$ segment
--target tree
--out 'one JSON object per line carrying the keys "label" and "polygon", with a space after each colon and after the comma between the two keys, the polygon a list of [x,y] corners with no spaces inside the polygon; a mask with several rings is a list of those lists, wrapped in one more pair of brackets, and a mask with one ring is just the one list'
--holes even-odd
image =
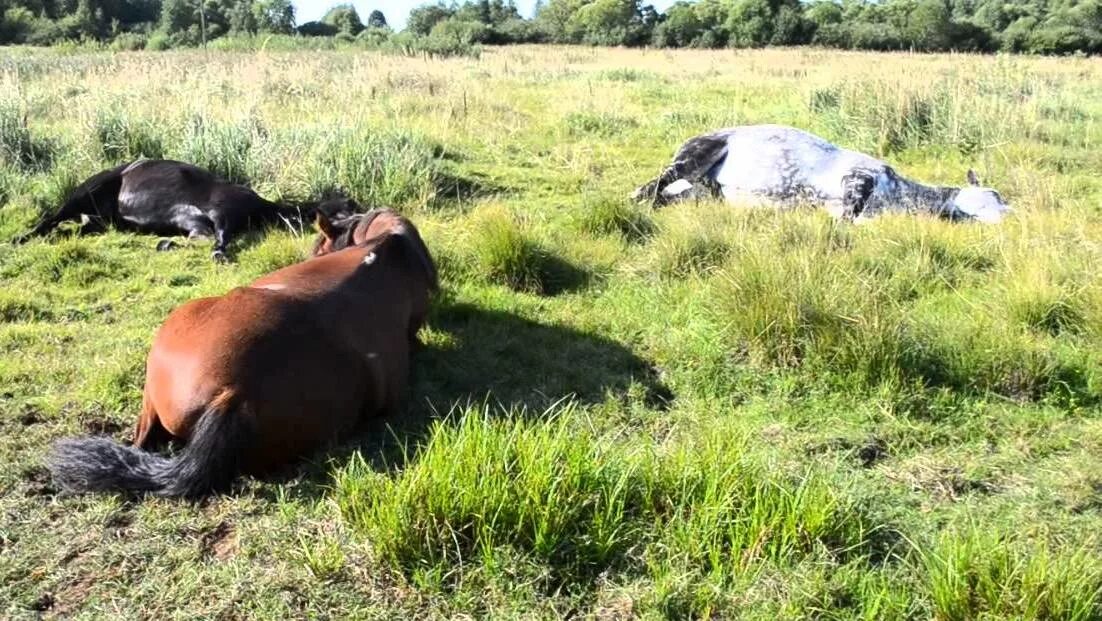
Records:
{"label": "tree", "polygon": [[60,21],[60,25],[65,37],[72,39],[101,39],[106,33],[106,29],[101,8],[93,9],[91,0],[78,0],[75,10],[70,14],[63,17]]}
{"label": "tree", "polygon": [[187,32],[190,27],[198,24],[198,15],[194,4],[188,0],[163,0],[161,8],[160,23],[160,31],[170,35]]}
{"label": "tree", "polygon": [[232,4],[226,12],[229,31],[233,33],[242,33],[255,34],[258,29],[256,14],[254,12],[252,3],[246,0],[241,0]]}
{"label": "tree", "polygon": [[411,33],[422,35],[428,35],[438,23],[453,16],[455,11],[441,4],[427,5],[416,8],[411,11],[407,20],[407,28]]}
{"label": "tree", "polygon": [[773,23],[774,17],[772,8],[767,0],[739,0],[732,8],[728,17],[727,28],[730,33],[729,44],[733,47],[760,47],[770,42],[773,35]]}
{"label": "tree", "polygon": [[491,28],[479,21],[460,18],[456,16],[442,21],[436,24],[431,31],[431,36],[438,38],[454,40],[464,44],[485,43],[491,38]]}
{"label": "tree", "polygon": [[804,17],[800,6],[785,5],[778,9],[775,16],[773,32],[768,43],[775,45],[798,45],[808,43],[813,30],[809,23]]}
{"label": "tree", "polygon": [[340,32],[336,26],[318,21],[309,21],[297,26],[296,30],[300,35],[310,37],[330,37],[335,36]]}
{"label": "tree", "polygon": [[947,49],[951,42],[949,38],[951,21],[949,7],[940,0],[919,0],[908,13],[906,23],[900,29],[904,45],[911,48],[924,51],[940,50]]}
{"label": "tree", "polygon": [[566,23],[566,36],[569,40],[594,45],[637,45],[645,42],[651,35],[643,25],[641,9],[638,0],[595,0],[584,5],[573,14]]}
{"label": "tree", "polygon": [[705,30],[704,24],[699,17],[693,4],[681,1],[672,5],[667,12],[664,20],[655,27],[652,40],[654,45],[660,47],[687,47],[696,43]]}
{"label": "tree", "polygon": [[804,14],[811,24],[817,29],[830,24],[838,24],[843,22],[843,11],[841,6],[832,0],[820,0],[807,5]]}
{"label": "tree", "polygon": [[338,32],[343,32],[355,36],[365,28],[354,6],[350,4],[342,4],[332,7],[323,17],[321,22],[332,27],[336,28]]}
{"label": "tree", "polygon": [[536,15],[537,26],[545,35],[550,40],[557,43],[577,43],[581,40],[572,40],[571,34],[567,32],[572,16],[586,4],[588,0],[549,0],[546,4],[541,7]]}
{"label": "tree", "polygon": [[385,16],[381,11],[376,9],[370,12],[367,22],[367,28],[376,28],[385,29],[389,27]]}
{"label": "tree", "polygon": [[252,9],[256,22],[257,31],[283,34],[289,34],[294,31],[295,23],[295,9],[289,0],[255,0],[252,5]]}

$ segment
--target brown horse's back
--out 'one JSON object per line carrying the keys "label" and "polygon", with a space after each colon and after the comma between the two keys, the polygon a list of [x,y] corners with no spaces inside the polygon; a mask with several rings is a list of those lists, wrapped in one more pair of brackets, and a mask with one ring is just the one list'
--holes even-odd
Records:
{"label": "brown horse's back", "polygon": [[[58,441],[49,464],[56,480],[65,489],[80,491],[131,490],[170,496],[198,496],[224,486],[239,472],[260,473],[290,461],[349,430],[362,417],[400,410],[407,388],[412,339],[427,313],[429,296],[436,286],[435,269],[412,225],[401,219],[400,226],[362,243],[275,272],[217,298],[206,298],[187,303],[171,313],[157,334],[149,354],[143,405],[132,448],[101,437]],[[161,441],[173,438],[187,441],[183,451],[170,458],[147,452]]]}
{"label": "brown horse's back", "polygon": [[251,418],[256,435],[241,469],[258,473],[312,449],[353,426],[360,414],[377,412],[384,404],[372,402],[368,394],[384,394],[382,389],[368,391],[363,378],[371,378],[369,384],[384,385],[385,369],[373,366],[330,340],[309,304],[272,290],[246,287],[233,290],[223,297],[195,300],[172,313],[156,337],[147,362],[146,401],[151,416],[173,437],[187,439],[206,407],[226,390],[232,390],[235,404]]}

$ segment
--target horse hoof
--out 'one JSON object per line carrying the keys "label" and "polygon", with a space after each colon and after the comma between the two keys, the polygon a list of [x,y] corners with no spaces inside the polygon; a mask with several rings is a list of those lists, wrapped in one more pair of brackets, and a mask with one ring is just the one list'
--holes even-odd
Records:
{"label": "horse hoof", "polygon": [[212,260],[217,263],[223,264],[228,263],[228,259],[224,252],[218,250],[212,251]]}
{"label": "horse hoof", "polygon": [[176,244],[173,240],[169,239],[163,239],[158,242],[156,246],[156,250],[160,252],[168,251],[176,248]]}

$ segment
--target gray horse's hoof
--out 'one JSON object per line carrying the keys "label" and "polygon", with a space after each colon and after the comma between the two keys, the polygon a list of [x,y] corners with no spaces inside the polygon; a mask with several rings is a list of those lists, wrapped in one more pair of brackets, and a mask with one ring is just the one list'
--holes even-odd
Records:
{"label": "gray horse's hoof", "polygon": [[156,248],[157,251],[162,252],[172,250],[176,248],[177,244],[173,240],[169,239],[162,239],[157,243]]}
{"label": "gray horse's hoof", "polygon": [[228,263],[228,258],[223,251],[219,250],[213,251],[211,256],[213,261],[221,264]]}

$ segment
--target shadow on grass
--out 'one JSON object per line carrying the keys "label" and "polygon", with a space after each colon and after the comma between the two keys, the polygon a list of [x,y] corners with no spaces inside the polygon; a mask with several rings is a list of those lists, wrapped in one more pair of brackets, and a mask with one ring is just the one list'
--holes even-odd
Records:
{"label": "shadow on grass", "polygon": [[451,341],[448,347],[427,347],[417,354],[413,381],[413,409],[420,407],[415,401],[430,402],[438,409],[445,409],[455,402],[480,401],[486,396],[506,407],[522,407],[532,412],[542,411],[555,402],[569,395],[582,404],[600,403],[609,395],[623,394],[633,387],[642,390],[645,401],[650,407],[663,408],[672,398],[671,392],[658,381],[654,369],[625,346],[609,339],[570,328],[537,322],[504,312],[481,309],[469,304],[442,305],[430,320],[434,328],[447,334]]}
{"label": "shadow on grass", "polygon": [[457,175],[446,172],[436,172],[433,177],[436,194],[433,202],[434,206],[452,205],[461,206],[473,201],[507,193],[510,189],[492,181],[488,177],[476,173],[472,173],[466,176]]}
{"label": "shadow on grass", "polygon": [[[365,420],[353,434],[261,478],[265,482],[283,484],[281,490],[269,485],[257,486],[246,477],[238,478],[236,490],[252,488],[257,495],[274,502],[317,499],[327,494],[333,464],[342,464],[357,450],[378,470],[400,467],[407,455],[403,447],[415,445],[435,418],[446,414],[455,406],[486,403],[499,407],[490,411],[512,411],[515,415],[542,416],[551,405],[567,397],[582,405],[600,403],[609,398],[638,399],[653,409],[666,409],[674,396],[658,379],[656,369],[625,346],[610,339],[569,328],[526,319],[507,312],[482,309],[468,303],[450,303],[445,299],[435,308],[429,323],[444,344],[422,345],[414,355],[408,407],[404,414]],[[87,429],[120,437],[121,428]]]}
{"label": "shadow on grass", "polygon": [[[537,417],[565,397],[583,405],[603,402],[608,397],[639,396],[648,407],[666,409],[675,396],[661,383],[653,366],[623,345],[612,340],[566,327],[542,323],[500,311],[482,309],[466,303],[444,303],[437,307],[429,321],[433,329],[446,335],[447,346],[423,346],[414,354],[409,406],[405,415],[366,420],[353,437],[286,469],[267,480],[275,482],[295,482],[283,490],[284,497],[316,498],[326,493],[333,464],[345,462],[350,454],[359,450],[367,461],[379,470],[401,467],[407,456],[402,447],[416,444],[433,420],[457,406],[486,403],[502,406],[497,409]],[[259,492],[275,499],[275,490]]]}

